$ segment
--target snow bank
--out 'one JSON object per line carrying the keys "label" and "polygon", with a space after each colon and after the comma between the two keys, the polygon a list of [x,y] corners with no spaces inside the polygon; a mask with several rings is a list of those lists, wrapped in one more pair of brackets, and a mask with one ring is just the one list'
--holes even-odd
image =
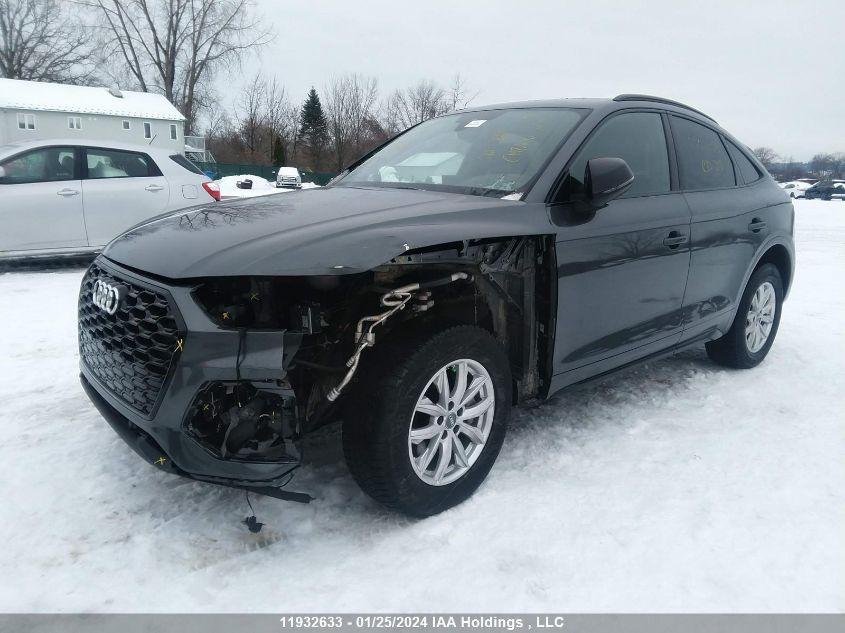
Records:
{"label": "snow bank", "polygon": [[[222,198],[241,198],[254,197],[273,194],[283,191],[275,188],[275,184],[261,177],[249,174],[242,175],[227,176],[215,181],[220,187]],[[252,180],[252,189],[241,189],[236,186],[236,183],[247,179]]]}
{"label": "snow bank", "polygon": [[243,492],[182,480],[145,465],[103,421],[79,388],[76,346],[76,298],[82,271],[0,274],[0,525],[2,529],[0,611],[278,611],[294,610],[655,612],[841,612],[845,593],[845,437],[842,414],[845,400],[845,203],[796,200],[798,271],[770,357],[754,371],[732,371],[712,365],[699,350],[637,368],[602,385],[583,387],[514,413],[511,431],[490,477],[471,500],[440,515],[418,522],[383,511],[358,490],[343,463],[337,427],[330,427],[306,447],[307,462],[289,487],[318,497],[307,507],[254,495],[251,499],[267,540],[258,542],[240,522],[248,513]]}
{"label": "snow bank", "polygon": [[[226,199],[255,197],[295,191],[295,189],[287,188],[276,188],[275,183],[258,176],[247,174],[242,175],[227,176],[215,181],[221,187],[221,198]],[[247,179],[253,180],[252,189],[241,189],[237,187],[236,183]],[[311,182],[302,183],[302,189],[315,188],[319,186]]]}

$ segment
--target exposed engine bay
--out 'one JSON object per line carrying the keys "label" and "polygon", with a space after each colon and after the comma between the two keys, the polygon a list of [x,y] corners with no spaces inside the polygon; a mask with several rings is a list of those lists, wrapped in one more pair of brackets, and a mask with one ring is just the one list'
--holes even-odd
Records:
{"label": "exposed engine bay", "polygon": [[506,349],[512,365],[515,399],[524,400],[538,395],[548,387],[551,336],[553,249],[545,238],[523,237],[465,242],[409,251],[366,273],[330,276],[217,278],[199,281],[193,294],[208,316],[219,326],[239,331],[244,342],[254,333],[280,330],[301,335],[299,347],[278,358],[282,378],[246,379],[241,375],[242,350],[238,350],[235,381],[210,383],[198,395],[185,418],[184,430],[211,453],[223,459],[254,461],[300,460],[300,440],[308,433],[344,415],[344,409],[354,398],[356,384],[364,378],[378,351],[397,356],[418,337],[447,325],[475,324],[493,333]]}

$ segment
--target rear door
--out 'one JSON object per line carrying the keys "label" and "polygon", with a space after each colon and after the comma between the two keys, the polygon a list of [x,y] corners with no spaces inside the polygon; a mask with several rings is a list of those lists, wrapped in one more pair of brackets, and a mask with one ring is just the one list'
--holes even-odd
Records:
{"label": "rear door", "polygon": [[763,184],[762,174],[744,152],[714,129],[685,117],[671,115],[670,119],[676,150],[680,183],[692,214],[691,232],[692,254],[689,279],[684,306],[685,326],[683,340],[707,339],[729,327],[744,277],[757,251],[771,232],[773,207],[768,209],[768,197],[759,195],[757,187]]}
{"label": "rear door", "polygon": [[101,148],[85,147],[83,151],[83,179],[82,184],[84,211],[90,245],[100,247],[135,224],[164,212],[167,208],[170,193],[167,180],[149,155],[139,152]]}
{"label": "rear door", "polygon": [[558,271],[558,303],[555,348],[555,374],[567,373],[562,382],[572,383],[672,345],[679,339],[681,328],[681,310],[690,257],[688,240],[690,214],[683,196],[672,188],[671,168],[664,117],[657,111],[636,112],[626,111],[604,120],[578,151],[568,169],[562,199],[576,199],[584,189],[584,173],[588,159],[600,157],[621,157],[628,163],[635,175],[633,186],[621,197],[589,215],[574,211],[570,202],[557,205],[551,210],[552,219],[559,227],[556,248]]}
{"label": "rear door", "polygon": [[9,158],[0,163],[4,173],[0,180],[0,251],[18,251],[71,250],[88,246],[82,206],[82,189],[79,173],[78,154],[73,146],[57,146],[30,150]]}

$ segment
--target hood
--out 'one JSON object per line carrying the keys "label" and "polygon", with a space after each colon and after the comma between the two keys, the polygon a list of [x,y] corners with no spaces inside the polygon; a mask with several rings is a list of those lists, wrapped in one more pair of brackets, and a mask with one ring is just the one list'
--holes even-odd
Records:
{"label": "hood", "polygon": [[139,270],[172,279],[213,276],[256,275],[310,275],[343,274],[366,271],[412,249],[460,240],[551,232],[544,206],[468,195],[405,189],[330,187],[206,205],[164,215],[137,226],[115,239],[104,250],[105,257]]}

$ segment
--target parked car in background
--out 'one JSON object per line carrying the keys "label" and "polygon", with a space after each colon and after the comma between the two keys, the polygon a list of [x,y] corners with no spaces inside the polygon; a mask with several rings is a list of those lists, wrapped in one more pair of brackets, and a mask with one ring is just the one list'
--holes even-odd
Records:
{"label": "parked car in background", "polygon": [[0,146],[0,235],[0,260],[45,256],[72,255],[98,251],[113,238],[142,221],[166,212],[219,200],[219,189],[201,171],[182,155],[171,150],[115,143],[87,142],[75,139],[21,142]]}
{"label": "parked car in background", "polygon": [[[621,95],[613,99],[554,100],[462,110],[421,123],[351,165],[328,186],[291,195],[259,197],[156,218],[112,241],[83,277],[78,304],[81,379],[90,398],[121,437],[150,464],[171,473],[288,498],[302,498],[281,488],[301,461],[303,439],[331,421],[341,420],[344,453],[352,475],[370,496],[387,506],[419,517],[437,513],[466,499],[488,475],[505,438],[512,403],[547,397],[564,388],[687,347],[703,345],[716,364],[748,369],[762,363],[773,343],[794,269],[793,204],[750,151],[709,117],[677,102],[641,95]],[[131,335],[139,329],[153,337]]]}
{"label": "parked car in background", "polygon": [[279,188],[283,187],[292,188],[302,188],[301,176],[297,168],[295,167],[284,166],[279,168],[276,178],[276,187]]}
{"label": "parked car in background", "polygon": [[812,186],[811,184],[803,181],[796,180],[782,183],[779,184],[791,198],[799,198],[804,197],[804,192]]}
{"label": "parked car in background", "polygon": [[809,199],[820,199],[824,200],[841,199],[845,199],[845,181],[841,180],[831,180],[827,181],[822,181],[804,191],[804,196]]}

